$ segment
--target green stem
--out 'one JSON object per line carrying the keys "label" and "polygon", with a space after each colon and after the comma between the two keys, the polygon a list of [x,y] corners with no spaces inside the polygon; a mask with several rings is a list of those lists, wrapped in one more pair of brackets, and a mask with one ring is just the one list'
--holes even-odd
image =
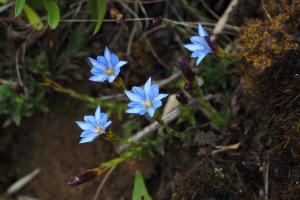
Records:
{"label": "green stem", "polygon": [[113,83],[113,85],[114,85],[119,88],[123,90],[127,90],[127,88],[124,81],[122,77],[117,77]]}
{"label": "green stem", "polygon": [[195,91],[198,97],[198,100],[204,114],[210,119],[211,119],[216,115],[218,114],[218,111],[216,110],[215,109],[209,102],[210,101],[205,100],[204,96],[203,91],[199,85],[195,82],[194,81],[193,86],[195,89]]}
{"label": "green stem", "polygon": [[117,144],[124,145],[124,144],[131,145],[135,145],[136,147],[137,143],[137,142],[130,141],[120,137],[114,134],[110,131],[103,136],[105,136],[104,138],[109,141]]}
{"label": "green stem", "polygon": [[154,118],[156,122],[157,121],[161,127],[165,129],[168,134],[172,136],[177,137],[178,133],[177,135],[177,131],[176,131],[167,124],[162,121],[159,117],[155,116]]}

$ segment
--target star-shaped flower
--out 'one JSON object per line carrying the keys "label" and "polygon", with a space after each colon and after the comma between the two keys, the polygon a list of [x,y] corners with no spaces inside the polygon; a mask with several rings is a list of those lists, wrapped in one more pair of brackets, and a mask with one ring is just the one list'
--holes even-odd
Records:
{"label": "star-shaped flower", "polygon": [[97,82],[103,82],[107,80],[108,80],[109,84],[113,82],[120,72],[120,68],[126,64],[127,64],[127,61],[120,61],[116,54],[110,52],[108,48],[106,47],[104,52],[104,56],[97,56],[97,59],[89,58],[90,63],[91,61],[92,67],[91,71],[92,75],[89,79],[89,80]]}
{"label": "star-shaped flower", "polygon": [[153,117],[156,109],[160,107],[162,105],[162,101],[161,100],[167,96],[169,95],[167,94],[159,94],[159,88],[157,84],[155,84],[151,85],[151,77],[150,77],[145,84],[143,88],[141,87],[134,86],[131,91],[124,90],[127,97],[132,101],[128,104],[128,108],[126,112],[129,113],[143,115],[147,112],[150,117]]}
{"label": "star-shaped flower", "polygon": [[185,44],[184,47],[193,52],[191,56],[193,58],[197,58],[196,65],[198,65],[208,53],[213,52],[210,43],[207,42],[210,41],[208,34],[199,22],[198,26],[198,30],[199,36],[194,36],[190,38],[192,44]]}
{"label": "star-shaped flower", "polygon": [[112,122],[113,121],[108,121],[108,115],[105,113],[101,113],[100,106],[97,106],[97,108],[95,112],[95,114],[93,117],[92,115],[84,116],[84,121],[76,121],[77,124],[83,131],[80,136],[81,138],[80,143],[84,143],[93,141],[94,140],[100,135],[105,134],[107,127],[109,127]]}

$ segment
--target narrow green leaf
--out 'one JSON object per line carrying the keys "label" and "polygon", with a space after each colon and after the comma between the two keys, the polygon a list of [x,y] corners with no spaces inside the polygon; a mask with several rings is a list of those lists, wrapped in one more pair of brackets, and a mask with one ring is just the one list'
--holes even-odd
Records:
{"label": "narrow green leaf", "polygon": [[25,4],[25,0],[16,0],[15,3],[15,17],[19,16],[19,15],[21,12]]}
{"label": "narrow green leaf", "polygon": [[140,172],[138,170],[135,175],[135,178],[134,187],[132,200],[152,200],[152,199],[149,194],[146,187],[144,180]]}
{"label": "narrow green leaf", "polygon": [[103,22],[104,17],[106,12],[107,3],[106,0],[97,0],[97,23],[93,33],[94,36],[99,31]]}
{"label": "narrow green leaf", "polygon": [[29,22],[32,26],[38,30],[41,30],[44,26],[44,25],[41,19],[38,15],[29,5],[25,4],[23,9],[24,9],[25,14]]}
{"label": "narrow green leaf", "polygon": [[54,0],[46,0],[45,2],[45,6],[48,12],[48,23],[51,29],[55,29],[58,25],[60,20],[60,12],[59,8],[57,4]]}

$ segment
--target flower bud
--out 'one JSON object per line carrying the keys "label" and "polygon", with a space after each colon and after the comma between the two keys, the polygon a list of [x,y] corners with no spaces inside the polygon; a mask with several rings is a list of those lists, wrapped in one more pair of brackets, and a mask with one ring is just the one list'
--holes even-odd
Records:
{"label": "flower bud", "polygon": [[188,91],[189,92],[193,91],[193,87],[191,83],[189,82],[185,82],[184,86],[184,90]]}
{"label": "flower bud", "polygon": [[68,185],[72,186],[76,186],[88,181],[95,178],[99,175],[99,170],[97,169],[94,169],[90,170],[78,176],[76,176],[72,179],[68,181]]}
{"label": "flower bud", "polygon": [[205,36],[204,38],[208,45],[211,49],[212,51],[216,53],[218,49],[218,48],[212,40],[211,40],[209,36]]}
{"label": "flower bud", "polygon": [[161,17],[159,16],[155,16],[157,17],[154,17],[153,21],[152,19],[152,24],[156,26],[160,25],[162,21]]}
{"label": "flower bud", "polygon": [[179,102],[182,104],[186,104],[188,101],[187,97],[186,96],[183,92],[177,92],[176,94],[176,98],[178,101]]}
{"label": "flower bud", "polygon": [[183,59],[179,59],[178,63],[180,67],[182,72],[186,79],[187,80],[190,82],[194,82],[196,77],[194,73],[190,67]]}

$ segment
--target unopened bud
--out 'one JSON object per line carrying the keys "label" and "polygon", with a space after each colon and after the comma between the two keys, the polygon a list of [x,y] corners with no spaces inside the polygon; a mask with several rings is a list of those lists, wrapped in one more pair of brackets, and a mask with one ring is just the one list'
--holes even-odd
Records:
{"label": "unopened bud", "polygon": [[179,59],[178,63],[180,67],[182,72],[186,79],[187,80],[190,82],[194,82],[196,77],[194,73],[190,67],[183,59]]}
{"label": "unopened bud", "polygon": [[177,93],[176,94],[176,98],[178,101],[179,102],[182,104],[186,104],[188,101],[187,97],[186,96],[183,92],[179,92]]}
{"label": "unopened bud", "polygon": [[185,90],[189,92],[193,91],[193,87],[191,83],[189,82],[185,82],[184,87]]}
{"label": "unopened bud", "polygon": [[162,20],[160,16],[156,16],[158,17],[154,17],[153,21],[152,19],[152,24],[156,26],[161,24]]}
{"label": "unopened bud", "polygon": [[72,179],[68,181],[68,185],[72,186],[76,186],[88,181],[95,178],[99,175],[99,170],[97,169],[94,169],[90,170],[80,175],[75,177]]}
{"label": "unopened bud", "polygon": [[210,38],[209,36],[205,36],[204,38],[208,45],[211,49],[212,51],[216,53],[218,50],[218,48],[215,44]]}

